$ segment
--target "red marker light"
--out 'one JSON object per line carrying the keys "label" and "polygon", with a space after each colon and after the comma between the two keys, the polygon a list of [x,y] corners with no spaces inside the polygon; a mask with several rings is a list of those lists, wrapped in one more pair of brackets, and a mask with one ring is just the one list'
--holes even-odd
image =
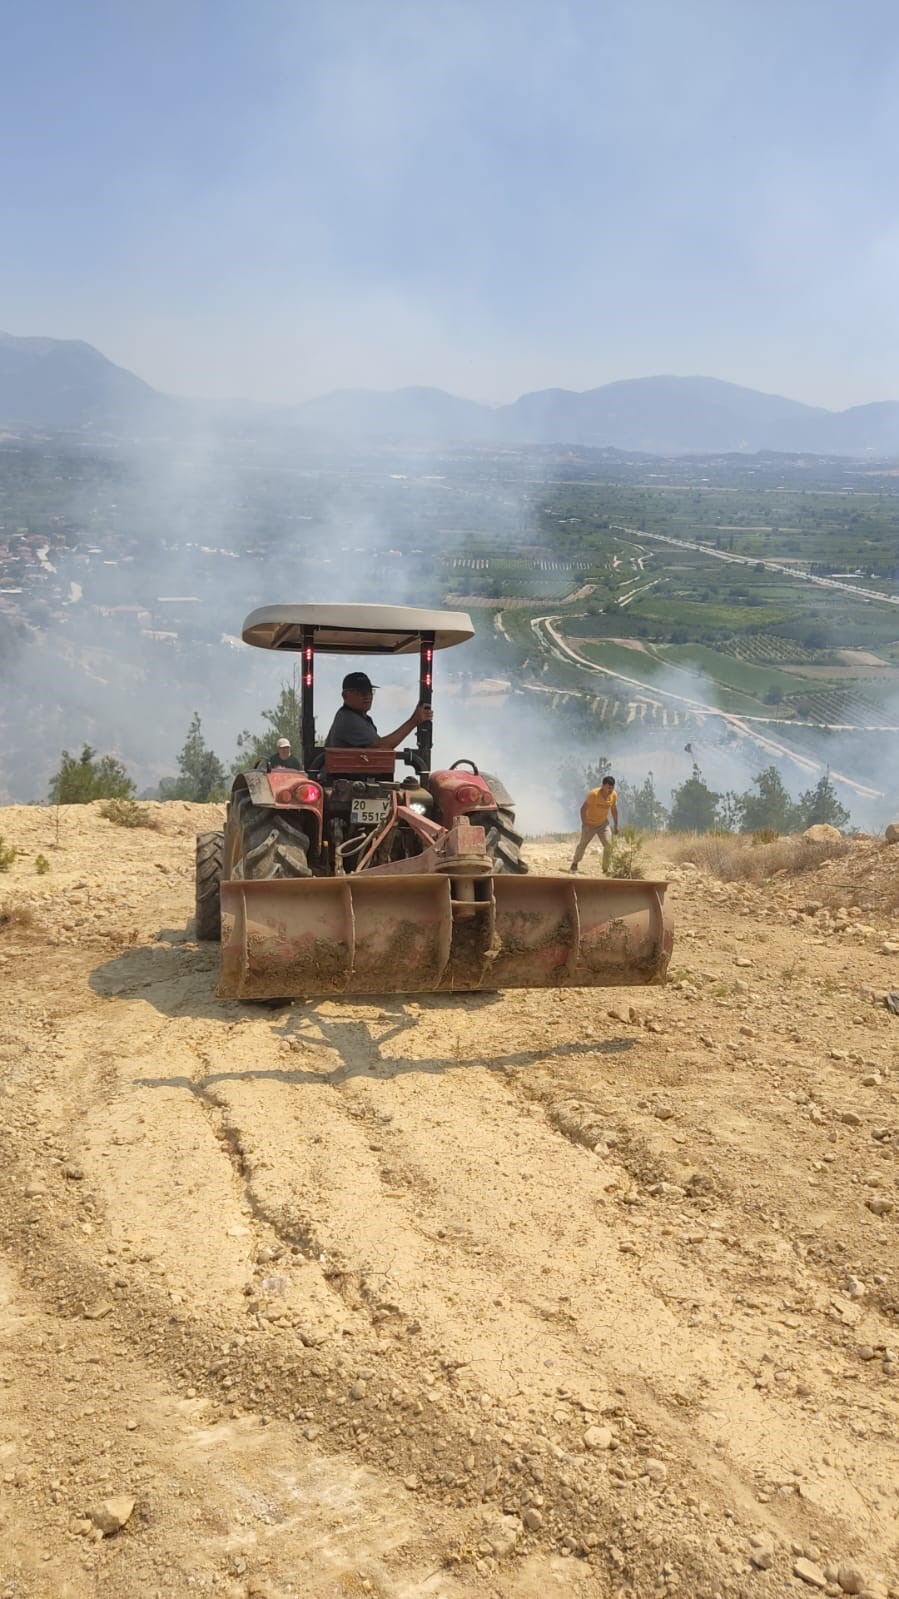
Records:
{"label": "red marker light", "polygon": [[310,783],[300,783],[295,785],[291,792],[294,799],[302,803],[317,804],[321,797],[321,790],[317,785]]}

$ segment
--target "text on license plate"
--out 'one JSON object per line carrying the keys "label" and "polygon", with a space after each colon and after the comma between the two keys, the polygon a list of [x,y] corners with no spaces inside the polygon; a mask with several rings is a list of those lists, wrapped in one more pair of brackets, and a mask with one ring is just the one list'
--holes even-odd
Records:
{"label": "text on license plate", "polygon": [[377,824],[385,820],[390,810],[391,802],[389,798],[363,798],[353,799],[351,803],[351,818],[353,822],[372,825]]}

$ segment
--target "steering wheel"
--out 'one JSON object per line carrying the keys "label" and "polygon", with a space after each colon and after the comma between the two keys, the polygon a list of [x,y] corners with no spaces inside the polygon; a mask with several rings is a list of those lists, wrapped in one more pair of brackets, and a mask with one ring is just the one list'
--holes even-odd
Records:
{"label": "steering wheel", "polygon": [[453,763],[449,769],[454,770],[464,766],[468,766],[474,775],[480,775],[478,766],[472,761],[466,758],[461,758]]}

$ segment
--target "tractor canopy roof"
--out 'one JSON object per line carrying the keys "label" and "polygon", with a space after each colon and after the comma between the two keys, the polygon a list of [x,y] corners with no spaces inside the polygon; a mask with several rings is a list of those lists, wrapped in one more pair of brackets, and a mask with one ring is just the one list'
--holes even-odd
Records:
{"label": "tractor canopy roof", "polygon": [[243,621],[242,636],[244,643],[272,650],[299,651],[302,647],[304,630],[312,630],[315,652],[342,654],[397,655],[419,653],[422,634],[433,634],[435,649],[447,648],[464,642],[475,635],[470,617],[466,613],[369,604],[340,605],[336,604],[286,605],[264,606],[254,611]]}

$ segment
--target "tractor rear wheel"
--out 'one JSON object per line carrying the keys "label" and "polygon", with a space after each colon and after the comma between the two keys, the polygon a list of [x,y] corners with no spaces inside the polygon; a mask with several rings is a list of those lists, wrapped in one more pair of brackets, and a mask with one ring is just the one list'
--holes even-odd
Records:
{"label": "tractor rear wheel", "polygon": [[530,870],[520,854],[523,837],[515,828],[515,813],[510,806],[499,805],[496,810],[485,817],[485,839],[487,850],[493,860],[495,873],[523,874]]}
{"label": "tractor rear wheel", "polygon": [[240,792],[232,803],[235,811],[234,823],[237,833],[237,845],[233,858],[232,875],[236,878],[259,880],[308,877],[312,875],[308,863],[309,837],[299,826],[293,813],[277,810],[271,807],[253,805],[248,792]]}
{"label": "tractor rear wheel", "polygon": [[221,938],[220,884],[222,879],[224,846],[224,833],[220,831],[212,831],[199,834],[196,840],[196,892],[195,935],[198,940],[217,941]]}

